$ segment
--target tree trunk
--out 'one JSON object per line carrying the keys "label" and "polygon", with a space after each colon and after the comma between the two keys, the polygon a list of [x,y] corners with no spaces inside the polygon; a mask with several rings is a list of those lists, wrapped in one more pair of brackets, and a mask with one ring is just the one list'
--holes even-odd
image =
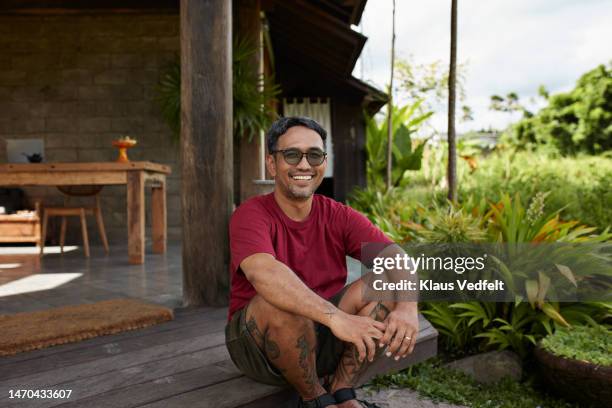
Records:
{"label": "tree trunk", "polygon": [[395,49],[395,39],[396,35],[395,28],[395,23],[396,1],[393,0],[392,15],[392,30],[391,53],[390,78],[389,93],[389,100],[387,105],[388,109],[387,120],[387,158],[386,181],[386,191],[390,190],[392,185],[392,157],[393,135],[393,130],[392,132],[393,124],[392,118],[393,110],[393,87],[394,71]]}
{"label": "tree trunk", "polygon": [[180,4],[181,54],[181,140],[182,184],[181,192],[183,243],[183,294],[185,306],[214,305],[227,305],[229,273],[229,248],[228,223],[232,211],[233,187],[232,132],[232,99],[231,0],[182,0]]}
{"label": "tree trunk", "polygon": [[455,113],[456,95],[456,54],[457,32],[457,0],[452,0],[451,11],[451,39],[450,62],[449,77],[448,84],[449,88],[448,111],[448,167],[447,171],[448,183],[448,199],[453,202],[457,202],[456,155]]}

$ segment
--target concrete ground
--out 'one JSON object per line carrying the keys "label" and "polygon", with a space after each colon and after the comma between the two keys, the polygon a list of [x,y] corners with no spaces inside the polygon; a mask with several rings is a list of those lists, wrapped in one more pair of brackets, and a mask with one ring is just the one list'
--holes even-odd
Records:
{"label": "concrete ground", "polygon": [[[182,253],[180,244],[170,243],[165,254],[155,254],[147,247],[144,265],[132,265],[128,264],[127,247],[122,245],[111,246],[109,255],[105,254],[101,246],[91,246],[91,258],[85,258],[81,246],[66,246],[64,254],[60,254],[59,247],[47,246],[43,257],[39,258],[36,246],[0,246],[0,314],[9,314],[49,309],[55,307],[94,302],[118,298],[130,298],[139,299],[172,308],[182,308]],[[347,257],[350,282],[358,278],[361,273],[360,262]]]}
{"label": "concrete ground", "polygon": [[357,390],[358,398],[377,404],[382,408],[464,408],[464,407],[456,405],[444,403],[436,403],[427,399],[421,399],[417,392],[407,389],[388,388],[377,392],[372,390],[362,389]]}
{"label": "concrete ground", "polygon": [[181,249],[179,245],[169,245],[167,253],[161,255],[147,252],[144,265],[129,265],[126,246],[112,246],[107,256],[101,247],[91,247],[91,258],[85,258],[80,247],[66,247],[67,252],[61,255],[58,247],[46,247],[44,256],[39,259],[37,248],[33,246],[12,247],[0,246],[0,314],[8,314],[41,310],[62,306],[94,302],[119,298],[135,298],[173,308],[182,307],[182,272]]}

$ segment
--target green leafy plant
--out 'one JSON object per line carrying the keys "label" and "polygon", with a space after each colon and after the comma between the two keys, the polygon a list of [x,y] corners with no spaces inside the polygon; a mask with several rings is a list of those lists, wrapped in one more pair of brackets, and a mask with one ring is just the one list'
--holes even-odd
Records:
{"label": "green leafy plant", "polygon": [[[610,320],[612,312],[610,303],[602,302],[567,303],[548,303],[544,309],[539,309],[526,302],[511,303],[507,302],[501,303],[471,301],[473,302],[426,302],[421,305],[421,311],[440,333],[440,343],[444,351],[453,355],[463,355],[478,351],[490,349],[501,350],[507,349],[515,351],[523,358],[528,357],[534,346],[545,336],[553,333],[560,328],[564,328],[566,324],[572,327],[583,324],[596,324]],[[546,312],[551,313],[547,308],[552,308],[554,317],[562,316],[564,323],[559,323]]]}
{"label": "green leafy plant", "polygon": [[[266,130],[277,116],[273,103],[280,92],[279,86],[273,83],[273,77],[265,77],[254,69],[252,61],[254,55],[258,52],[258,48],[254,42],[247,38],[236,38],[233,45],[232,58],[233,128],[234,134],[247,137],[249,141],[262,130]],[[172,130],[174,139],[178,140],[180,133],[181,66],[178,57],[168,64],[161,76],[157,88],[157,99],[163,118]]]}
{"label": "green leafy plant", "polygon": [[450,203],[445,209],[434,204],[434,209],[428,212],[425,221],[426,228],[423,228],[420,235],[424,241],[431,243],[448,243],[471,242],[483,242],[487,236],[486,232],[482,227],[482,219],[477,215],[475,216],[465,210],[461,207]]}
{"label": "green leafy plant", "polygon": [[[516,251],[507,257],[512,260],[512,275],[508,274],[509,285],[515,288],[519,285],[526,287],[527,300],[531,306],[541,310],[549,317],[559,324],[569,327],[569,324],[554,304],[546,301],[551,279],[568,279],[574,286],[585,277],[599,276],[609,279],[611,272],[609,266],[612,261],[612,251],[607,251],[606,247],[612,249],[612,244],[605,244],[612,236],[607,230],[599,234],[593,234],[597,229],[582,225],[575,221],[560,221],[559,210],[548,214],[544,212],[546,194],[536,195],[528,209],[524,208],[518,196],[513,200],[506,194],[499,203],[490,205],[490,210],[484,218],[490,221],[489,226],[490,236],[500,242],[519,245],[510,245],[506,248]],[[547,269],[542,269],[543,265],[539,260],[547,257],[551,250],[550,246],[530,246],[528,251],[524,251],[520,244],[527,242],[535,243],[546,242],[593,244],[600,245],[567,245],[556,250],[555,264],[550,264]],[[509,270],[508,266],[500,263],[500,267]],[[535,264],[539,269],[530,271]],[[573,269],[566,265],[577,264]]]}
{"label": "green leafy plant", "polygon": [[441,345],[444,350],[453,354],[463,355],[478,349],[478,343],[474,341],[474,336],[481,327],[474,326],[472,321],[454,309],[454,305],[447,302],[427,302],[421,306],[421,311],[429,320],[439,332]]}
{"label": "green leafy plant", "polygon": [[[420,169],[426,140],[413,145],[412,135],[416,132],[423,122],[431,116],[433,112],[419,114],[418,109],[422,102],[421,100],[403,107],[394,107],[392,114],[392,135],[393,140],[392,155],[392,186],[399,186],[404,179],[407,171]],[[367,156],[366,169],[369,187],[377,187],[383,185],[385,175],[387,159],[387,140],[388,126],[387,121],[378,122],[375,118],[366,116],[366,150]]]}
{"label": "green leafy plant", "polygon": [[575,326],[570,329],[562,328],[558,330],[553,334],[546,336],[541,342],[541,346],[546,350],[558,356],[567,358],[580,360],[608,367],[612,366],[612,330],[601,325],[595,325],[593,326]]}
{"label": "green leafy plant", "polygon": [[162,114],[163,118],[172,131],[172,134],[175,140],[178,140],[180,133],[180,119],[181,111],[180,104],[181,94],[180,90],[181,86],[181,69],[179,59],[177,56],[173,62],[168,63],[161,75],[159,82],[156,89],[157,93],[156,98]]}
{"label": "green leafy plant", "polygon": [[[528,200],[538,194],[548,193],[546,197],[547,213],[562,209],[561,219],[578,220],[587,225],[597,227],[600,231],[612,225],[612,191],[609,187],[609,181],[612,177],[612,161],[609,157],[595,156],[562,157],[557,154],[543,151],[529,152],[499,147],[489,154],[481,154],[476,151],[466,149],[462,156],[472,156],[477,168],[473,169],[467,160],[458,160],[459,200],[463,205],[469,202],[478,203],[490,201],[498,203],[506,194],[514,198],[518,192],[520,200],[526,208],[529,204]],[[432,200],[440,204],[445,204],[445,193],[446,154],[444,144],[436,145],[428,143],[424,153],[422,170],[410,172],[410,190],[423,192],[410,201],[417,201],[427,207]]]}
{"label": "green leafy plant", "polygon": [[417,232],[423,227],[415,221],[420,218],[419,214],[424,210],[417,205],[405,205],[405,199],[401,198],[404,193],[400,188],[393,188],[387,191],[383,192],[373,188],[366,188],[364,189],[355,189],[350,196],[348,201],[351,206],[364,214],[388,236],[396,242],[400,243],[409,241],[415,238]]}
{"label": "green leafy plant", "polygon": [[[432,204],[428,209],[413,201],[412,193],[398,188],[384,194],[376,189],[357,190],[351,204],[365,213],[397,242],[413,241],[422,242],[501,242],[517,244],[527,242],[607,243],[612,235],[606,231],[600,233],[575,221],[561,221],[561,211],[548,211],[546,201],[549,196],[545,193],[536,194],[526,208],[518,195],[513,198],[505,194],[500,201],[491,203],[473,199],[459,206]],[[610,304],[601,302],[579,303],[558,303],[547,300],[548,280],[563,279],[570,281],[581,281],[583,274],[605,274],[607,270],[601,268],[610,254],[593,254],[591,245],[578,245],[564,249],[558,259],[581,259],[582,267],[575,270],[551,264],[553,269],[536,274],[539,278],[534,283],[517,271],[514,285],[528,286],[527,299],[504,303],[472,302],[444,303],[440,302],[426,302],[421,305],[422,312],[440,332],[440,343],[445,350],[454,354],[463,354],[478,350],[493,349],[510,349],[527,358],[537,341],[559,328],[579,324],[596,324],[610,317]],[[536,249],[531,248],[529,252],[538,257]],[[531,260],[522,259],[527,266]]]}
{"label": "green leafy plant", "polygon": [[233,113],[234,133],[240,136],[246,135],[249,141],[262,130],[266,130],[277,116],[273,103],[280,92],[280,86],[273,84],[273,77],[267,78],[253,69],[252,58],[258,51],[257,46],[247,38],[239,38],[234,42],[233,53]]}
{"label": "green leafy plant", "polygon": [[567,402],[550,396],[537,388],[530,382],[517,382],[506,378],[495,384],[489,385],[477,383],[473,378],[461,372],[444,367],[440,361],[428,361],[414,366],[395,374],[376,377],[369,386],[374,389],[386,388],[391,386],[416,390],[423,397],[431,399],[435,402],[445,402],[473,408],[532,408],[536,407],[557,408],[569,408],[575,406]]}

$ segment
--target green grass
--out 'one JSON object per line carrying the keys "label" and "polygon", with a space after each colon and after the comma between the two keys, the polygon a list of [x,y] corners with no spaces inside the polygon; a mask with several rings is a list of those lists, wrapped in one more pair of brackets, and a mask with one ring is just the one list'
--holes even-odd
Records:
{"label": "green grass", "polygon": [[380,388],[392,386],[412,389],[416,391],[423,397],[431,399],[436,402],[444,402],[476,408],[568,408],[576,406],[562,400],[554,398],[540,391],[528,382],[517,382],[509,379],[505,379],[494,385],[488,385],[480,384],[462,372],[451,370],[432,362],[426,362],[414,366],[399,373],[378,377],[369,385],[375,388]]}
{"label": "green grass", "polygon": [[[546,212],[562,209],[562,218],[568,220],[578,220],[582,223],[597,227],[601,230],[612,225],[612,190],[609,186],[609,181],[612,177],[612,158],[601,156],[560,157],[541,152],[524,152],[514,153],[503,151],[493,153],[486,157],[476,156],[478,167],[472,172],[465,160],[458,160],[457,167],[459,201],[464,202],[470,199],[477,201],[481,199],[498,202],[505,193],[513,197],[518,192],[525,205],[537,192],[549,192],[546,202]],[[439,148],[432,148],[427,152],[426,163],[421,171],[410,172],[404,187],[408,203],[416,201],[428,207],[432,199],[438,202],[444,202],[446,195],[445,179],[446,175],[446,158]]]}
{"label": "green grass", "polygon": [[567,358],[580,360],[604,366],[612,366],[612,331],[609,330],[602,326],[593,327],[587,326],[575,326],[569,329],[558,329],[555,333],[544,338],[541,343],[543,348],[555,355]]}

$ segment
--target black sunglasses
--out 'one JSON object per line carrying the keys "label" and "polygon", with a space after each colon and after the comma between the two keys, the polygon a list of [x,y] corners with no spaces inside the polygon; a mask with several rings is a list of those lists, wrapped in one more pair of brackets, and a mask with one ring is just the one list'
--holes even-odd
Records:
{"label": "black sunglasses", "polygon": [[327,153],[317,149],[313,149],[308,151],[304,153],[298,149],[288,149],[284,150],[276,150],[271,153],[281,153],[283,157],[287,164],[291,165],[295,165],[299,164],[304,156],[306,156],[307,162],[312,166],[317,166],[321,165],[324,161],[327,155]]}

